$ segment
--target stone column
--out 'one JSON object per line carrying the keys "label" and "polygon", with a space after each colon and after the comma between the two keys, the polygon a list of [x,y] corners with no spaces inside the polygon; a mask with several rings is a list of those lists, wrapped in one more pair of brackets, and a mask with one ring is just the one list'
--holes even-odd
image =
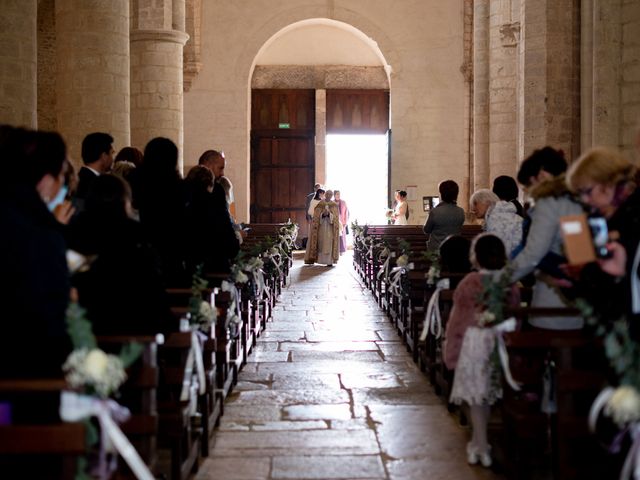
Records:
{"label": "stone column", "polygon": [[517,111],[517,90],[518,44],[520,37],[520,23],[514,20],[511,2],[505,2],[501,0],[491,0],[489,15],[489,54],[490,58],[489,73],[489,113],[490,117],[489,134],[489,181],[500,175],[515,175],[517,166],[518,150]]}
{"label": "stone column", "polygon": [[581,5],[580,9],[581,17],[580,64],[581,86],[580,96],[581,102],[580,112],[581,122],[580,130],[581,138],[580,144],[582,152],[592,146],[593,102],[593,8],[594,0],[581,0]]}
{"label": "stone column", "polygon": [[573,0],[524,0],[524,16],[526,27],[524,42],[524,80],[525,84],[524,97],[524,152],[527,156],[533,149],[548,145],[563,149],[568,160],[575,157],[579,151],[580,137],[580,31],[579,5]]}
{"label": "stone column", "polygon": [[315,123],[316,127],[315,144],[315,176],[314,183],[319,183],[323,184],[326,180],[326,89],[316,89],[316,106]]}
{"label": "stone column", "polygon": [[36,73],[37,63],[37,37],[36,22],[37,0],[22,0],[21,1],[3,2],[0,12],[0,123],[35,128],[37,124],[37,77]]}
{"label": "stone column", "polygon": [[130,98],[129,81],[129,0],[113,0],[101,2],[88,2],[84,0],[56,0],[56,52],[57,64],[56,83],[57,101],[56,106],[57,126],[67,142],[71,158],[77,163],[81,162],[81,142],[86,134],[98,131],[109,133],[114,137],[114,149],[119,149],[130,144],[129,102]]}
{"label": "stone column", "polygon": [[183,48],[189,36],[183,31],[173,29],[177,27],[184,29],[184,0],[174,0],[174,2],[155,2],[152,6],[140,1],[139,11],[135,13],[134,28],[131,32],[131,129],[132,145],[143,149],[148,141],[157,136],[167,137],[177,144],[180,154],[180,170],[183,168],[182,154],[184,130],[183,107]]}
{"label": "stone column", "polygon": [[489,0],[477,0],[474,2],[473,31],[473,133],[474,147],[473,154],[474,166],[473,191],[490,186],[489,169],[489,61]]}

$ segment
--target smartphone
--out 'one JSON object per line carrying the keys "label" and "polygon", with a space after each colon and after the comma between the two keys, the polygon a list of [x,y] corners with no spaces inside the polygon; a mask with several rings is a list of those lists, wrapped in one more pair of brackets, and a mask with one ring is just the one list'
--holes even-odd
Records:
{"label": "smartphone", "polygon": [[611,254],[606,246],[609,240],[608,228],[606,220],[604,217],[592,217],[587,219],[591,232],[596,256],[600,258],[609,258]]}

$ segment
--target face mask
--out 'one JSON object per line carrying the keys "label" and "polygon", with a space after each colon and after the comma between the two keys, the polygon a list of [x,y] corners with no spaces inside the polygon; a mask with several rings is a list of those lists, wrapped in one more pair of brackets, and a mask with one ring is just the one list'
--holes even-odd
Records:
{"label": "face mask", "polygon": [[56,196],[49,202],[47,204],[49,210],[52,211],[59,205],[63,203],[68,191],[68,187],[64,185],[59,189],[59,190]]}

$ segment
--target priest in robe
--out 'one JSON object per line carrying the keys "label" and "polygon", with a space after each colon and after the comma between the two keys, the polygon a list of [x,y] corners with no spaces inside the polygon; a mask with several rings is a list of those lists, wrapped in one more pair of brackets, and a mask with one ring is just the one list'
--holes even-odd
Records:
{"label": "priest in robe", "polygon": [[325,194],[325,199],[317,204],[314,210],[313,218],[311,223],[310,234],[305,257],[305,264],[311,264],[318,263],[331,266],[338,261],[339,257],[340,221],[339,216],[338,206],[333,200],[333,191],[327,190]]}

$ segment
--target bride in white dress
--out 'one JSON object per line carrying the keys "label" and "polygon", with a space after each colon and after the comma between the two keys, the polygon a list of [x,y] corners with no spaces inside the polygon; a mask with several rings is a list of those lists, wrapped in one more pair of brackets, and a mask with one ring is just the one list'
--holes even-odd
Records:
{"label": "bride in white dress", "polygon": [[395,195],[396,205],[392,214],[391,217],[393,219],[394,225],[408,225],[408,205],[406,200],[407,192],[402,190],[396,190]]}

